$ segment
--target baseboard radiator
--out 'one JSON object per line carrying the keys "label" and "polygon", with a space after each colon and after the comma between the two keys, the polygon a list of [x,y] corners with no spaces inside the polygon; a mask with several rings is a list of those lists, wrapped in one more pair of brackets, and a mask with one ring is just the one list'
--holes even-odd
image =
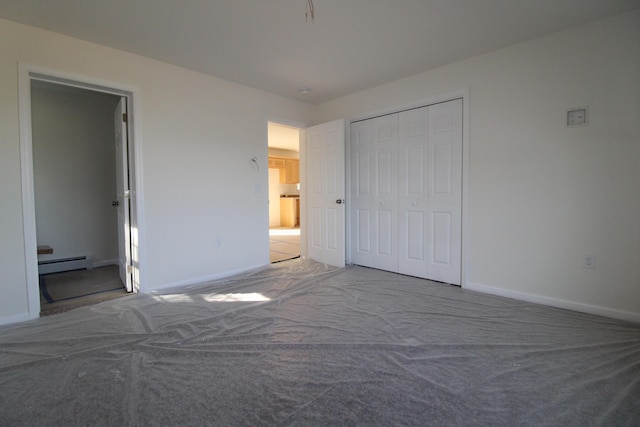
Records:
{"label": "baseboard radiator", "polygon": [[66,258],[62,259],[41,261],[38,262],[38,271],[40,275],[68,271],[93,268],[93,256],[80,256],[78,257]]}

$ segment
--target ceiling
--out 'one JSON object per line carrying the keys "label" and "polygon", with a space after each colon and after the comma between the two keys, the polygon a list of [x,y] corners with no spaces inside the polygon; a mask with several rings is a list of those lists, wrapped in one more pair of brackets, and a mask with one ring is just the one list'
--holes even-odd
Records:
{"label": "ceiling", "polygon": [[[314,0],[315,20],[305,20],[308,0],[0,0],[0,17],[57,32],[170,63],[308,103],[317,104],[486,52],[595,20],[640,8],[640,0]],[[312,90],[307,95],[300,92],[302,86]]]}

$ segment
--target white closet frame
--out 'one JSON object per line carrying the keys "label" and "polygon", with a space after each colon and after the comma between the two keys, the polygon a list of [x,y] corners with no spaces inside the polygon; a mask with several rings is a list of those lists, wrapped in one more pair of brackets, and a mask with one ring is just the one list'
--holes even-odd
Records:
{"label": "white closet frame", "polygon": [[346,213],[347,217],[346,226],[346,233],[347,237],[346,246],[347,264],[352,264],[352,253],[354,242],[351,241],[352,231],[351,221],[352,205],[348,200],[353,200],[351,192],[351,123],[409,110],[458,99],[462,99],[462,201],[461,212],[462,216],[461,263],[461,270],[460,285],[465,288],[467,284],[469,257],[469,238],[470,234],[469,223],[469,145],[469,88],[464,88],[423,99],[382,109],[376,110],[349,118],[345,129],[346,137],[346,178],[347,200]]}

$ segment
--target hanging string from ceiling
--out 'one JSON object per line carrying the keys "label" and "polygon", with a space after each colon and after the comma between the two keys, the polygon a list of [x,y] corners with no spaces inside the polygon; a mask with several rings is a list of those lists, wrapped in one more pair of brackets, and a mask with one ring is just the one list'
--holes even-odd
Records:
{"label": "hanging string from ceiling", "polygon": [[312,23],[313,21],[314,23],[315,12],[314,7],[313,0],[307,0],[307,3],[305,17],[305,21],[308,22],[310,17]]}

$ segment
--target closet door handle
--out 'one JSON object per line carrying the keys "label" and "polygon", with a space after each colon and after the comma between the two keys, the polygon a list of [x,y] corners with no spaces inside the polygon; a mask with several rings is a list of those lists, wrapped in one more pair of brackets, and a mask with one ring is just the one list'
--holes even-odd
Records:
{"label": "closet door handle", "polygon": [[337,199],[336,202],[336,204],[342,204],[346,203],[346,200],[344,199]]}
{"label": "closet door handle", "polygon": [[115,200],[117,201],[112,201],[111,205],[115,207],[119,206],[119,201]]}

